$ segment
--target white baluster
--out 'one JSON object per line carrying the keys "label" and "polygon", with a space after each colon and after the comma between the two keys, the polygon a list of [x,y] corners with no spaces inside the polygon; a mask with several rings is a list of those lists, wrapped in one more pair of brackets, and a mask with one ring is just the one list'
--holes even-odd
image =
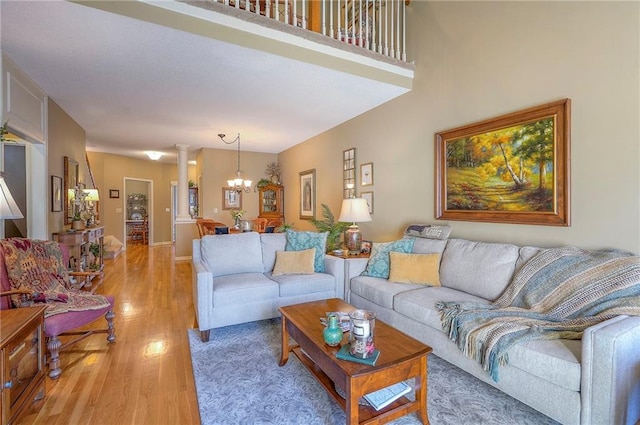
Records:
{"label": "white baluster", "polygon": [[302,5],[301,3],[302,11],[301,15],[302,23],[302,27],[303,29],[307,29],[307,25],[306,14],[307,9],[306,0],[302,0]]}
{"label": "white baluster", "polygon": [[402,2],[402,60],[406,62],[407,60],[407,3]]}
{"label": "white baluster", "polygon": [[341,9],[340,4],[340,0],[338,0],[337,5],[337,27],[336,38],[340,40],[341,39],[340,35],[341,27],[340,13]]}
{"label": "white baluster", "polygon": [[382,53],[382,0],[378,0],[378,10],[377,14],[378,24],[378,32],[377,47],[377,51],[378,53]]}
{"label": "white baluster", "polygon": [[355,1],[352,1],[351,4],[352,8],[351,13],[351,29],[352,33],[351,36],[351,44],[355,44],[356,29],[355,24]]}
{"label": "white baluster", "polygon": [[394,57],[397,59],[400,59],[400,35],[401,29],[400,25],[401,13],[400,9],[402,4],[404,3],[404,0],[398,0],[398,2],[396,8],[397,27],[396,32],[396,52]]}
{"label": "white baluster", "polygon": [[388,16],[389,0],[385,0],[385,17],[384,22],[385,26],[384,35],[384,55],[388,55],[388,27],[389,29],[388,22]]}
{"label": "white baluster", "polygon": [[292,24],[293,26],[297,26],[297,2],[294,0],[292,0],[293,5]]}

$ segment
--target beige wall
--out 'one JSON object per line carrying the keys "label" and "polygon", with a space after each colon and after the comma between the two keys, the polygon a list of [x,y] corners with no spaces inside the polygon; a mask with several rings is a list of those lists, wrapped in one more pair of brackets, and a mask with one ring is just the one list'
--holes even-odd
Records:
{"label": "beige wall", "polygon": [[[171,243],[171,213],[164,210],[171,207],[171,180],[177,180],[177,165],[138,159],[117,155],[93,152],[88,152],[89,161],[101,196],[100,207],[100,219],[105,228],[105,234],[114,236],[123,242],[124,228],[124,220],[126,212],[126,195],[124,191],[124,178],[151,180],[153,184],[153,192],[151,196],[153,204],[149,206],[152,216],[153,244]],[[121,198],[109,198],[110,189],[119,189]]]}
{"label": "beige wall", "polygon": [[[88,176],[88,170],[85,158],[85,152],[86,134],[83,128],[78,125],[69,115],[52,100],[49,97],[48,106],[48,132],[47,157],[49,174],[57,176],[62,178],[64,183],[64,157],[67,156],[72,159],[76,160],[79,164],[79,181],[87,184],[87,188],[91,187]],[[63,231],[65,227],[64,220],[64,205],[62,212],[51,212],[51,200],[49,195],[48,200],[48,221],[49,237],[53,233]],[[50,185],[47,194],[51,191]],[[49,178],[49,186],[51,182]]]}
{"label": "beige wall", "polygon": [[411,92],[280,154],[279,159],[284,171],[283,182],[287,189],[285,204],[288,222],[295,222],[296,227],[312,228],[298,219],[298,172],[312,168],[317,170],[317,209],[325,202],[338,214],[341,200],[341,156],[344,149],[355,147],[357,164],[374,162],[374,184],[364,190],[374,192],[374,222],[361,224],[365,239],[383,241],[397,238],[408,223],[434,223],[434,133],[566,97],[572,99],[571,171],[572,226],[561,227],[462,222],[449,222],[453,227],[452,237],[548,246],[571,244],[587,248],[616,247],[640,253],[640,143],[639,120],[640,2],[412,2],[407,16],[409,56],[416,64],[414,88]]}

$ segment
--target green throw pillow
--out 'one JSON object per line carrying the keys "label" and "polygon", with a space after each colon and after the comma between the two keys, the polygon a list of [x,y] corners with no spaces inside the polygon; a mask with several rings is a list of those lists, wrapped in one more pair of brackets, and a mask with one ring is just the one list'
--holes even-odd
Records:
{"label": "green throw pillow", "polygon": [[326,251],[326,241],[328,232],[295,231],[290,229],[286,229],[287,238],[287,242],[285,247],[285,251],[298,251],[315,248],[314,271],[322,273],[325,271],[324,262],[324,258]]}
{"label": "green throw pillow", "polygon": [[388,279],[390,271],[390,259],[389,252],[411,253],[412,251],[415,239],[413,237],[392,242],[382,243],[373,243],[369,260],[366,269],[361,275],[364,276],[378,277]]}

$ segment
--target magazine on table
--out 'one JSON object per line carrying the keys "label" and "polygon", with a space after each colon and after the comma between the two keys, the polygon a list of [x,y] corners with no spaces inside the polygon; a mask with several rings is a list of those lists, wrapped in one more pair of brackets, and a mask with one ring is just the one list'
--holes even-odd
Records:
{"label": "magazine on table", "polygon": [[387,406],[412,390],[411,386],[403,382],[398,383],[371,393],[364,395],[364,397],[369,404],[377,410],[380,410]]}
{"label": "magazine on table", "polygon": [[[338,315],[338,323],[342,331],[346,332],[350,330],[350,320],[348,312],[327,312],[326,315],[332,314],[333,313]],[[319,318],[322,324],[325,328],[328,324],[327,316]]]}

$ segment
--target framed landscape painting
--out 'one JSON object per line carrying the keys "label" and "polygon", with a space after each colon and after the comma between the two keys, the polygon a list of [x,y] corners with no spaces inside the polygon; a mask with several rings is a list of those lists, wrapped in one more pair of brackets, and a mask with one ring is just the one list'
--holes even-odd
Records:
{"label": "framed landscape painting", "polygon": [[570,226],[570,98],[557,101],[436,134],[436,161],[435,213],[437,219],[523,224]]}

